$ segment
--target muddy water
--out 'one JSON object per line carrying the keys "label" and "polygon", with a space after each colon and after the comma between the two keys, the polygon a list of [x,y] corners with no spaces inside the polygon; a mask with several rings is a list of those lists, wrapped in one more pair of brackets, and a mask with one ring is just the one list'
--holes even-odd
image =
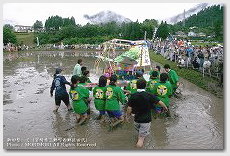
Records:
{"label": "muddy water", "polygon": [[[69,81],[77,59],[82,58],[84,61],[84,65],[90,69],[91,77],[91,81],[96,82],[99,76],[96,72],[94,66],[95,58],[88,56],[83,52],[65,51],[67,52],[50,51],[48,52],[33,52],[5,53],[3,57],[3,125],[3,144],[5,149],[127,149],[125,150],[135,149],[136,134],[132,123],[126,123],[110,132],[107,124],[100,124],[95,118],[98,114],[93,105],[91,105],[93,113],[87,124],[80,126],[76,126],[74,113],[68,112],[64,104],[62,104],[58,113],[52,113],[55,106],[54,99],[50,97],[49,90],[52,80],[52,76],[56,67],[61,67],[64,69],[63,74]],[[144,149],[224,149],[224,101],[188,82],[184,80],[180,80],[184,83],[184,87],[181,98],[171,98],[172,107],[171,110],[172,114],[172,118],[162,119],[153,119],[151,127],[151,133],[145,142]],[[100,69],[101,71],[106,63],[101,63]]]}

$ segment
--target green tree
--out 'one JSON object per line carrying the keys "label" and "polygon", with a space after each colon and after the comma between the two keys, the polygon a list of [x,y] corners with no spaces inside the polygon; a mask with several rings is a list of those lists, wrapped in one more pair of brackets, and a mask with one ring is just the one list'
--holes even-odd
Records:
{"label": "green tree", "polygon": [[5,24],[4,27],[4,28],[8,28],[13,31],[14,31],[14,27],[13,26],[9,24]]}
{"label": "green tree", "polygon": [[65,27],[71,25],[75,26],[76,24],[75,25],[75,21],[74,17],[69,18],[71,19],[67,18],[63,18],[63,25],[61,26]]}
{"label": "green tree", "polygon": [[63,21],[62,17],[61,17],[57,15],[56,16],[52,16],[48,18],[45,22],[45,29],[48,31],[56,31],[60,29],[63,25]]}
{"label": "green tree", "polygon": [[223,30],[224,30],[223,27],[223,20],[220,20],[219,22],[215,24],[214,28],[215,38],[220,41],[223,41],[223,33],[224,35]]}
{"label": "green tree", "polygon": [[155,38],[156,37],[160,37],[158,38],[166,39],[169,35],[169,29],[167,23],[162,21],[156,32]]}
{"label": "green tree", "polygon": [[144,20],[142,24],[141,22],[141,34],[144,34],[146,30],[147,34],[146,38],[148,39],[152,39],[153,37],[153,32],[154,32],[156,27],[158,27],[158,23],[157,20],[153,19],[146,19],[145,22]]}
{"label": "green tree", "polygon": [[34,30],[35,32],[39,32],[43,27],[42,21],[40,21],[36,20],[36,21],[33,25]]}
{"label": "green tree", "polygon": [[77,33],[76,34],[77,30],[76,32],[76,26],[72,25],[67,25],[69,26],[63,27],[60,31],[60,35],[62,39],[67,38],[72,38],[76,37]]}
{"label": "green tree", "polygon": [[16,44],[17,42],[16,36],[12,29],[12,27],[9,28],[9,25],[4,25],[3,28],[3,42],[5,46],[6,44],[11,43]]}
{"label": "green tree", "polygon": [[202,10],[196,14],[194,14],[189,17],[185,20],[185,27],[183,27],[183,22],[181,21],[175,24],[174,27],[175,33],[179,29],[184,32],[188,32],[189,28],[192,27],[196,26],[198,28],[199,32],[203,32],[207,34],[207,35],[211,35],[215,34],[215,39],[219,41],[223,41],[223,23],[224,17],[223,19],[224,13],[224,7],[220,5],[212,5],[214,6],[210,6]]}

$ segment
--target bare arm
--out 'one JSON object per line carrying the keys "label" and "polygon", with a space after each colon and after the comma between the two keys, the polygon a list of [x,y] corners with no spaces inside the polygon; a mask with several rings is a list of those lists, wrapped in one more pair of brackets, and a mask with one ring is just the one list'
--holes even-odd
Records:
{"label": "bare arm", "polygon": [[126,111],[126,115],[125,118],[126,122],[129,122],[129,119],[132,111],[132,107],[128,106]]}
{"label": "bare arm", "polygon": [[55,88],[55,81],[53,79],[52,84],[50,89],[50,93],[51,97],[53,96],[53,92]]}
{"label": "bare arm", "polygon": [[127,109],[126,115],[127,114],[129,116],[130,116],[132,111],[132,107],[128,106]]}
{"label": "bare arm", "polygon": [[168,109],[166,105],[161,101],[160,100],[157,104],[161,105],[164,109],[164,110],[168,111]]}

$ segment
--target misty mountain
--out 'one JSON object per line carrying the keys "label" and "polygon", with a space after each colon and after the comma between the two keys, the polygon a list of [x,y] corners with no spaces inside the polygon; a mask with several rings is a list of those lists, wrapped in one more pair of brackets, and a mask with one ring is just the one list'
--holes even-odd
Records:
{"label": "misty mountain", "polygon": [[19,24],[17,22],[12,20],[4,19],[3,21],[3,25],[8,24],[12,25],[13,26]]}
{"label": "misty mountain", "polygon": [[87,15],[84,15],[85,18],[90,21],[91,24],[99,24],[103,23],[101,24],[112,22],[114,21],[115,22],[118,24],[120,24],[124,22],[127,23],[132,22],[131,20],[123,16],[111,11],[102,11],[96,14],[91,16]]}
{"label": "misty mountain", "polygon": [[199,28],[203,28],[205,29],[211,27],[215,27],[215,30],[217,30],[220,32],[224,31],[220,29],[224,28],[223,27],[224,19],[224,6],[218,5],[212,5],[214,6],[210,6],[202,10],[196,14],[194,14],[187,18],[186,19],[183,23],[183,21],[178,22],[177,25],[180,26],[184,25],[184,26],[188,28],[191,27],[195,26]]}
{"label": "misty mountain", "polygon": [[206,3],[202,3],[200,4],[199,4],[194,7],[189,9],[190,10],[185,10],[185,12],[183,12],[175,16],[170,18],[170,19],[167,20],[167,23],[174,24],[178,22],[183,20],[185,15],[185,18],[187,18],[194,14],[195,14],[211,5],[212,5],[214,4]]}

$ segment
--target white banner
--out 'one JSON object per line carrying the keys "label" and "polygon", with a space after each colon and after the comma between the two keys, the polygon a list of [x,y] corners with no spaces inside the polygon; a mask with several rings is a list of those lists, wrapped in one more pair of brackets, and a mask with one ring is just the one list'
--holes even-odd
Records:
{"label": "white banner", "polygon": [[147,45],[139,45],[139,50],[140,54],[139,52],[139,57],[136,61],[138,62],[137,66],[139,67],[140,66],[150,66],[151,64],[150,60],[149,53]]}

